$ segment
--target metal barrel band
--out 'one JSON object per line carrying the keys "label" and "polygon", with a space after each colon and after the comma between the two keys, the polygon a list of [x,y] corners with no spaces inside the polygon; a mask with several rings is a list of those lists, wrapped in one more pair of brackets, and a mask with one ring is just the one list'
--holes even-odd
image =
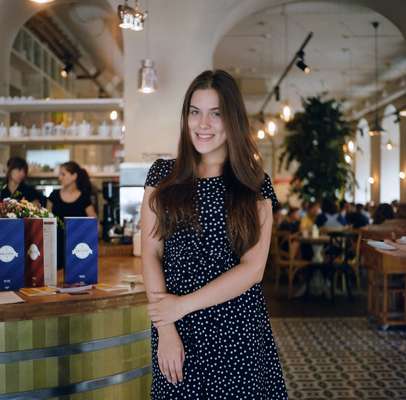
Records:
{"label": "metal barrel band", "polygon": [[0,364],[7,364],[22,361],[35,360],[52,357],[58,357],[90,352],[140,341],[150,337],[152,331],[146,330],[126,335],[108,338],[74,344],[37,349],[24,350],[20,351],[0,352]]}
{"label": "metal barrel band", "polygon": [[0,394],[0,400],[20,400],[24,399],[39,400],[68,395],[99,389],[109,386],[126,382],[143,376],[151,372],[151,366],[148,365],[141,368],[134,369],[126,372],[90,380],[84,381],[63,386],[29,391]]}

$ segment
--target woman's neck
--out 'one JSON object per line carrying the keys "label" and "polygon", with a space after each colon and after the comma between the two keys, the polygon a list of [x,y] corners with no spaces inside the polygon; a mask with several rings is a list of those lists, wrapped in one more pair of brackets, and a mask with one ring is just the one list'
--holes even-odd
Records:
{"label": "woman's neck", "polygon": [[208,154],[206,155],[202,155],[199,165],[199,175],[203,177],[208,176],[216,176],[222,173],[225,160],[225,154]]}
{"label": "woman's neck", "polygon": [[73,183],[71,184],[70,184],[61,188],[61,190],[65,193],[74,193],[80,190],[78,188],[76,184],[77,183]]}

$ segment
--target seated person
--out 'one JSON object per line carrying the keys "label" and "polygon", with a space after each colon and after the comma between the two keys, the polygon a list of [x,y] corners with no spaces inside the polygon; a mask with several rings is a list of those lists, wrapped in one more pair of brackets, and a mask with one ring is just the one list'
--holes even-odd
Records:
{"label": "seated person", "polygon": [[369,220],[365,214],[364,212],[364,208],[362,204],[356,204],[354,212],[348,214],[347,217],[347,221],[353,228],[358,229],[365,226],[369,224]]}
{"label": "seated person", "polygon": [[318,215],[315,221],[316,225],[320,228],[322,227],[327,228],[342,228],[344,225],[339,217],[340,217],[336,203],[331,199],[327,198],[322,201],[322,213]]}
{"label": "seated person", "polygon": [[2,186],[0,194],[0,200],[7,198],[12,198],[18,200],[22,200],[24,199],[34,204],[38,207],[46,207],[46,197],[30,185],[26,184],[25,180],[28,174],[28,165],[25,159],[18,157],[11,157],[7,163],[6,183]]}
{"label": "seated person", "polygon": [[295,207],[291,207],[289,210],[287,215],[285,219],[280,223],[279,228],[282,231],[286,231],[291,233],[295,233],[299,232],[300,222],[300,217],[299,208]]}
{"label": "seated person", "polygon": [[387,220],[390,219],[394,219],[395,217],[395,213],[391,205],[387,203],[381,203],[377,208],[373,216],[373,224],[381,224]]}
{"label": "seated person", "polygon": [[308,205],[306,214],[303,216],[300,222],[300,230],[303,234],[304,231],[310,232],[314,224],[316,219],[320,212],[320,206],[318,202],[313,202]]}
{"label": "seated person", "polygon": [[[300,212],[299,208],[295,207],[291,207],[288,212],[286,218],[281,222],[279,226],[279,230],[291,234],[298,233],[300,225]],[[288,241],[283,241],[281,245],[281,249],[285,251],[289,251],[289,246]],[[295,242],[292,250],[295,255],[297,254],[299,248],[299,244]]]}

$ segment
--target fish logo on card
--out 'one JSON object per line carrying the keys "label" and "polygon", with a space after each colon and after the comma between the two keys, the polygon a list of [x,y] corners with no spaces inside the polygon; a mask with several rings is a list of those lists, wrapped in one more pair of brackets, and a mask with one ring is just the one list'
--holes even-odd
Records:
{"label": "fish logo on card", "polygon": [[7,263],[12,261],[15,259],[14,258],[18,257],[18,254],[12,246],[7,245],[0,247],[0,261]]}
{"label": "fish logo on card", "polygon": [[85,259],[91,254],[93,254],[93,252],[91,248],[90,248],[88,244],[82,242],[82,243],[77,244],[73,250],[72,249],[72,254],[74,254],[77,258],[81,259]]}
{"label": "fish logo on card", "polygon": [[32,243],[34,244],[31,244],[27,252],[27,253],[31,259],[31,260],[35,261],[40,255],[41,254],[36,244]]}

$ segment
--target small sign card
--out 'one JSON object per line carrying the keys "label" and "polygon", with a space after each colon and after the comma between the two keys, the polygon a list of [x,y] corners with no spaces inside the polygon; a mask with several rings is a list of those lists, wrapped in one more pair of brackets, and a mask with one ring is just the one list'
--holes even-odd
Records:
{"label": "small sign card", "polygon": [[98,277],[98,232],[97,219],[89,217],[68,217],[64,219],[65,223],[65,284],[73,284],[77,283],[86,285],[91,284],[96,284]]}

